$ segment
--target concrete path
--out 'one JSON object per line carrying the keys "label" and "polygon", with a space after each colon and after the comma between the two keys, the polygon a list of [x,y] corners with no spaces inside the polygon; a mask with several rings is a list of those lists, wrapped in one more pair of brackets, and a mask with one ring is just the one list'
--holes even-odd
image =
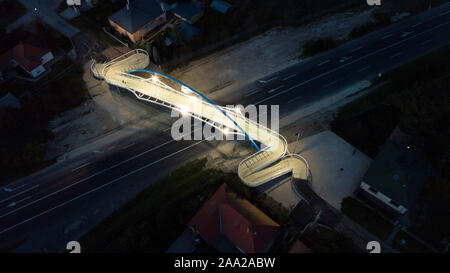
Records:
{"label": "concrete path", "polygon": [[[322,198],[335,208],[340,211],[342,199],[352,195],[360,183],[362,178],[372,162],[370,158],[358,150],[331,131],[325,131],[318,134],[300,140],[295,151],[308,160],[312,176],[312,189]],[[290,150],[295,150],[291,143]]]}

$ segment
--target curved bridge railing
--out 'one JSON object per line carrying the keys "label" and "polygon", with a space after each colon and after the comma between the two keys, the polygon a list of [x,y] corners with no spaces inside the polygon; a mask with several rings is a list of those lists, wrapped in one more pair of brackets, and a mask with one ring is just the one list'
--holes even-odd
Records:
{"label": "curved bridge railing", "polygon": [[[254,187],[264,184],[277,177],[290,173],[297,178],[307,180],[309,168],[305,159],[297,155],[289,154],[286,139],[278,133],[246,117],[232,109],[216,105],[202,94],[185,84],[171,77],[155,71],[145,69],[149,63],[148,52],[138,49],[129,52],[109,62],[100,64],[93,62],[91,66],[91,72],[98,78],[103,79],[110,84],[127,89],[139,99],[144,100],[177,110],[182,113],[193,117],[211,125],[225,132],[225,128],[232,131],[229,133],[245,135],[258,151],[242,160],[238,167],[238,176],[247,186]],[[188,89],[196,95],[190,95],[178,90],[158,78],[162,77],[181,86],[181,90]],[[136,72],[140,72],[152,76],[148,78],[132,74]],[[265,144],[264,148],[260,149],[253,140]]]}

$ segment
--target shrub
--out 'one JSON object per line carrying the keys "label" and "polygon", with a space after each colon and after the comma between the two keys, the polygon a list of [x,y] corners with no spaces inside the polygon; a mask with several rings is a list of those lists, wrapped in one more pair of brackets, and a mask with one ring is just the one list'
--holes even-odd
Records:
{"label": "shrub", "polygon": [[307,56],[312,56],[318,53],[326,51],[334,48],[337,47],[338,43],[333,39],[328,37],[329,38],[323,38],[314,40],[310,40],[305,43],[302,48],[303,52],[302,56],[309,57]]}

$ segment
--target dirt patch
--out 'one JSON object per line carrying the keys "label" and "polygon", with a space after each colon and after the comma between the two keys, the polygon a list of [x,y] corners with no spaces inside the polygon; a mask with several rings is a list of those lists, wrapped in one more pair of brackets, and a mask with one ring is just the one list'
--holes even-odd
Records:
{"label": "dirt patch", "polygon": [[92,100],[88,100],[78,107],[64,113],[51,121],[49,126],[54,135],[54,137],[51,142],[46,145],[48,146],[46,157],[50,159],[86,143],[90,139],[94,138],[94,137],[106,132],[116,125],[116,124],[107,112],[103,110]]}
{"label": "dirt patch", "polygon": [[251,39],[192,62],[186,66],[173,71],[171,75],[197,89],[206,93],[216,91],[224,83],[232,83],[223,86],[222,89],[234,89],[272,73],[300,62],[300,46],[309,40],[329,37],[338,40],[346,40],[352,29],[356,26],[373,20],[372,18],[373,8],[354,11],[336,14],[298,28],[286,27],[278,27],[271,29],[266,32]]}

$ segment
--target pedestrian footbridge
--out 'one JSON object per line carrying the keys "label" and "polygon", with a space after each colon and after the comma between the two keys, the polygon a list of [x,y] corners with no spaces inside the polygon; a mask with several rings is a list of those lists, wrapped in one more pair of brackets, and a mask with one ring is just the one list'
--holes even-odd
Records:
{"label": "pedestrian footbridge", "polygon": [[[248,186],[253,187],[261,185],[285,174],[292,173],[294,178],[308,180],[309,170],[306,160],[300,156],[289,153],[287,143],[284,137],[276,132],[249,119],[236,110],[216,105],[200,93],[179,81],[161,73],[145,69],[149,64],[149,57],[146,51],[137,49],[106,63],[100,63],[92,62],[91,71],[95,77],[104,80],[109,84],[130,90],[138,99],[151,102],[177,110],[184,114],[189,115],[213,126],[227,133],[243,134],[257,149],[256,153],[246,158],[239,164],[238,171],[239,178]],[[261,143],[262,149],[256,143]]]}

